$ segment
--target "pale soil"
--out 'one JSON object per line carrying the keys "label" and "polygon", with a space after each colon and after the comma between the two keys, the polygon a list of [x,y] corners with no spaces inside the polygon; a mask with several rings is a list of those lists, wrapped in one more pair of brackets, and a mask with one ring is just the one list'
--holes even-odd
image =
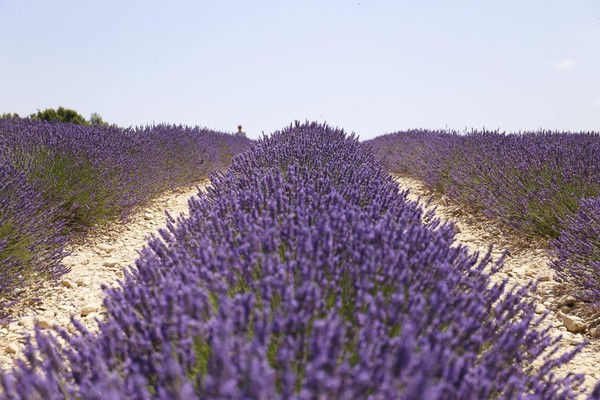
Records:
{"label": "pale soil", "polygon": [[464,213],[459,207],[451,204],[442,196],[432,194],[421,182],[407,177],[396,177],[402,189],[410,189],[409,198],[413,200],[421,199],[421,204],[431,201],[429,209],[435,208],[436,216],[443,221],[455,222],[459,231],[456,236],[457,243],[463,244],[473,251],[478,251],[485,254],[491,244],[493,248],[493,259],[498,259],[506,248],[510,253],[504,260],[504,267],[494,279],[508,279],[509,283],[524,286],[532,280],[540,280],[537,291],[533,298],[537,304],[535,312],[541,315],[547,311],[548,315],[544,322],[550,328],[553,336],[562,336],[560,347],[570,351],[578,344],[586,340],[591,341],[572,361],[560,369],[560,373],[570,373],[584,374],[586,390],[591,390],[600,379],[600,339],[591,337],[590,332],[594,326],[589,326],[576,333],[569,332],[564,324],[564,316],[572,314],[578,303],[560,307],[556,304],[565,296],[565,287],[554,280],[553,270],[548,266],[550,259],[544,247],[544,243],[527,238],[517,236],[514,231],[507,230],[503,231],[497,225],[483,217],[478,217]]}
{"label": "pale soil", "polygon": [[[34,296],[41,300],[35,303],[23,301],[14,317],[14,322],[0,326],[0,367],[8,367],[22,354],[26,332],[32,332],[35,322],[45,329],[50,329],[57,325],[70,331],[75,330],[70,321],[71,316],[78,318],[88,329],[96,328],[95,319],[102,319],[104,314],[102,305],[103,293],[101,288],[103,284],[114,287],[118,286],[117,280],[123,278],[123,268],[134,264],[138,255],[137,251],[144,247],[150,235],[158,233],[158,229],[165,226],[166,218],[165,211],[174,217],[188,212],[188,199],[198,193],[198,187],[194,186],[165,194],[151,202],[151,204],[135,213],[127,223],[116,221],[94,230],[83,239],[69,245],[67,249],[71,253],[62,262],[72,270],[62,277],[58,287],[49,284]],[[199,187],[206,185],[205,181]]]}

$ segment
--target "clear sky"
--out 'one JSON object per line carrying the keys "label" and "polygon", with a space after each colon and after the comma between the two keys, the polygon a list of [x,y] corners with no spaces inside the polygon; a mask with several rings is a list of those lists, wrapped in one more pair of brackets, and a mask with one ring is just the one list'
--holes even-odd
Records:
{"label": "clear sky", "polygon": [[579,131],[600,131],[600,0],[403,1],[399,0],[210,1],[58,0],[0,0],[0,113],[16,112],[24,116],[43,108],[71,107],[87,117],[97,111],[105,120],[124,126],[169,122],[203,126],[232,133],[240,123],[252,138],[281,128],[296,120],[320,120],[356,133],[363,139],[410,128],[485,128],[510,131],[543,129]]}

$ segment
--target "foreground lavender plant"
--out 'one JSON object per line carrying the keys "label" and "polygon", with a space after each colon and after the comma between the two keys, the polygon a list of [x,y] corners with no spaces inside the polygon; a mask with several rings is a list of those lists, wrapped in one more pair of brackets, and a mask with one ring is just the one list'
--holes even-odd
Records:
{"label": "foreground lavender plant", "polygon": [[119,289],[107,289],[107,318],[93,335],[81,327],[78,334],[61,333],[67,344],[61,351],[54,340],[37,331],[37,345],[29,344],[26,361],[0,377],[4,398],[203,399],[391,399],[572,399],[582,377],[556,378],[554,368],[572,358],[572,352],[560,357],[551,356],[557,344],[541,326],[525,296],[530,288],[507,288],[506,283],[492,284],[488,272],[500,268],[488,258],[470,254],[464,247],[453,246],[452,228],[435,220],[422,223],[422,210],[405,195],[375,160],[371,150],[343,131],[312,123],[296,124],[265,139],[235,158],[227,172],[213,175],[211,188],[190,201],[190,217],[172,222],[159,238],[153,238]]}

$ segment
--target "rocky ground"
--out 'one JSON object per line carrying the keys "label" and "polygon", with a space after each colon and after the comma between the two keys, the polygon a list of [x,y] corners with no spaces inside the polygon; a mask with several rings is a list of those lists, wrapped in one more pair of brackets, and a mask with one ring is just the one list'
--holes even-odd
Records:
{"label": "rocky ground", "polygon": [[72,332],[74,328],[70,322],[71,315],[78,318],[86,327],[92,329],[96,327],[95,319],[103,318],[102,304],[103,294],[101,285],[118,286],[117,280],[123,277],[123,268],[133,263],[137,257],[137,251],[145,245],[149,236],[165,225],[166,218],[165,211],[175,217],[188,211],[187,200],[199,191],[195,186],[186,189],[168,193],[155,200],[147,207],[135,213],[127,223],[117,221],[95,230],[77,243],[71,244],[68,250],[72,253],[63,260],[64,264],[71,268],[70,272],[62,277],[58,287],[49,285],[35,295],[40,301],[29,305],[25,301],[14,317],[14,321],[4,326],[0,325],[0,366],[5,368],[12,364],[13,360],[21,355],[27,333],[32,331],[36,321],[42,329],[51,329],[57,325]]}
{"label": "rocky ground", "polygon": [[466,245],[473,251],[478,251],[485,254],[491,244],[493,248],[493,258],[497,260],[505,249],[509,252],[504,261],[504,267],[494,279],[508,279],[509,283],[525,286],[532,280],[539,280],[538,289],[533,298],[537,304],[536,311],[539,315],[548,314],[544,323],[551,328],[551,335],[562,336],[560,344],[567,352],[582,342],[589,341],[588,345],[568,364],[561,368],[561,373],[576,373],[585,375],[585,386],[589,391],[600,379],[600,327],[579,316],[585,313],[585,305],[578,301],[571,293],[575,290],[555,281],[553,271],[548,265],[550,260],[543,242],[517,236],[514,231],[504,231],[495,224],[481,216],[469,215],[455,205],[450,204],[444,196],[434,195],[418,181],[404,177],[396,179],[402,188],[410,189],[409,199],[416,200],[420,197],[423,204],[430,200],[429,208],[435,208],[436,215],[442,220],[455,222],[458,232],[456,236],[457,242]]}

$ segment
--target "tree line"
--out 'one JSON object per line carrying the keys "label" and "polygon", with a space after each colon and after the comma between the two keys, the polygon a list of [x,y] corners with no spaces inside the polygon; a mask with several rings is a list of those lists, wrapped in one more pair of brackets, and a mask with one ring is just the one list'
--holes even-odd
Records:
{"label": "tree line", "polygon": [[[88,126],[95,125],[107,126],[110,124],[103,120],[101,116],[97,113],[92,113],[89,119],[87,119],[74,110],[65,108],[61,106],[56,109],[48,108],[42,111],[38,109],[38,112],[30,114],[27,118],[34,120],[54,122],[65,122]],[[0,115],[0,119],[17,119],[21,118],[18,113],[5,113]]]}

